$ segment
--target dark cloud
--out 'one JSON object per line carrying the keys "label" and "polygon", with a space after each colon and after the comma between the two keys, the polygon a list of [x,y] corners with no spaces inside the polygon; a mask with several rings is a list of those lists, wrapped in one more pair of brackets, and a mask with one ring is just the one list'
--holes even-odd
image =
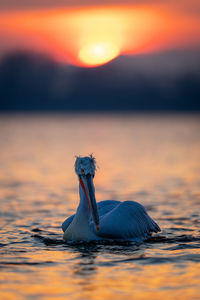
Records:
{"label": "dark cloud", "polygon": [[58,110],[64,111],[71,110],[99,110],[112,111],[135,110],[164,110],[200,111],[200,55],[198,51],[188,52],[177,52],[179,51],[160,54],[132,57],[121,57],[101,67],[88,69],[71,66],[65,66],[57,64],[46,57],[24,53],[13,54],[4,58],[0,64],[0,108],[2,111],[9,110],[49,110],[53,111]]}

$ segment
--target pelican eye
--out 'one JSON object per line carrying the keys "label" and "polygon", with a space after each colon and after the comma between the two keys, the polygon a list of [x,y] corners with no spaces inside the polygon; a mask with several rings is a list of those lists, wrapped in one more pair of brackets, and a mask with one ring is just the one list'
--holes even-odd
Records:
{"label": "pelican eye", "polygon": [[84,170],[82,169],[81,168],[81,173],[84,174],[85,174]]}

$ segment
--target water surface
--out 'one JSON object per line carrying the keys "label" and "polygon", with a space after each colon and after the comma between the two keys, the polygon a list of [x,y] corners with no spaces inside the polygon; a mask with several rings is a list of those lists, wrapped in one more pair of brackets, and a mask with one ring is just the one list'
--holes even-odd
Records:
{"label": "water surface", "polygon": [[[199,299],[200,264],[200,116],[180,115],[92,115],[34,115],[30,116],[16,115],[1,115],[0,120],[0,231],[1,235],[0,246],[0,299]],[[138,201],[145,206],[148,212],[161,227],[162,232],[142,244],[126,243],[68,244],[63,242],[62,237],[61,224],[65,218],[74,213],[78,203],[78,183],[74,171],[74,155],[86,155],[92,153],[96,156],[98,167],[95,179],[97,201],[109,199]]]}

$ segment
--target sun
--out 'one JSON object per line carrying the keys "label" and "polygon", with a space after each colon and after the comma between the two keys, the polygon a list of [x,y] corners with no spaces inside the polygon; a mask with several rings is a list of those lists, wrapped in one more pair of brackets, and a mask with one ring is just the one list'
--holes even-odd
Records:
{"label": "sun", "polygon": [[92,67],[101,65],[106,63],[117,57],[120,53],[120,49],[114,43],[110,42],[97,42],[89,44],[88,44],[82,47],[79,52],[79,58],[82,64],[86,66],[90,66]]}

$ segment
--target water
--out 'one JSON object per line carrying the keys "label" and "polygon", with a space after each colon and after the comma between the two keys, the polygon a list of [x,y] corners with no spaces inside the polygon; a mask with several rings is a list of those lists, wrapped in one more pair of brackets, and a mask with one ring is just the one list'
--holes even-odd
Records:
{"label": "water", "polygon": [[[200,295],[199,285],[200,279],[200,161],[200,116],[180,115],[118,115],[113,116],[99,115],[34,115],[30,116],[16,115],[1,115],[0,120],[0,207],[0,299],[138,299],[199,299]],[[161,233],[142,244],[120,243],[67,244],[62,241],[61,222],[74,212],[78,204],[78,184],[73,168],[75,155],[86,155],[93,152],[96,157],[99,168],[95,178],[97,200],[111,199],[124,200],[136,200],[143,204],[162,229]]]}

